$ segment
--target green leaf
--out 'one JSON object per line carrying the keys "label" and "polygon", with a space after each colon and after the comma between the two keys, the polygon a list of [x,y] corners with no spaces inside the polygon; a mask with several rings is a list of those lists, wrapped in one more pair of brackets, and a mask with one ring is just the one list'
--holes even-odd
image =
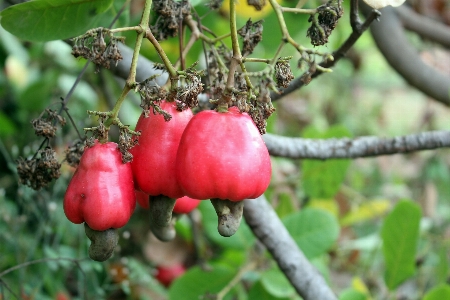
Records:
{"label": "green leaf", "polygon": [[260,280],[253,285],[249,291],[248,298],[248,299],[269,300],[288,300],[292,298],[290,297],[278,297],[274,295],[270,294],[270,293],[265,287]]}
{"label": "green leaf", "polygon": [[[273,268],[261,274],[261,277],[260,281],[263,286],[268,293],[273,296],[280,298],[286,297],[290,297],[295,296],[296,292],[294,288],[283,273],[277,268]],[[253,299],[258,299],[256,298],[250,298]]]}
{"label": "green leaf", "polygon": [[432,289],[424,296],[423,300],[435,300],[450,299],[450,285],[446,284],[442,284],[442,285],[437,286]]}
{"label": "green leaf", "polygon": [[224,237],[219,234],[217,229],[218,221],[216,213],[212,205],[209,200],[205,201],[202,201],[198,207],[202,214],[202,219],[205,232],[208,238],[212,240],[215,243],[225,248],[240,249],[242,250],[250,248],[254,244],[255,238],[248,226],[243,219],[239,228],[233,236],[229,237]]}
{"label": "green leaf", "polygon": [[339,295],[339,300],[367,300],[367,296],[363,293],[352,288],[348,288],[341,292],[340,297]]}
{"label": "green leaf", "polygon": [[415,258],[419,229],[419,225],[421,217],[421,212],[418,205],[410,201],[403,200],[398,203],[390,214],[385,219],[381,231],[381,235],[383,242],[383,252],[386,266],[385,277],[386,286],[390,289],[395,289],[400,283],[415,274]]}
{"label": "green leaf", "polygon": [[308,208],[290,215],[284,218],[283,222],[289,232],[300,248],[308,259],[314,258],[323,254],[335,243],[339,235],[339,226],[338,222],[334,216],[324,210],[312,208]]}
{"label": "green leaf", "polygon": [[92,27],[92,26],[111,5],[114,0],[35,0],[11,6],[0,13],[1,19],[0,23],[5,29],[14,35],[22,39],[32,41],[46,41],[71,38],[82,34]]}
{"label": "green leaf", "polygon": [[278,196],[278,204],[276,207],[276,211],[279,217],[282,218],[285,216],[290,214],[295,211],[295,208],[293,203],[291,199],[291,195],[287,193],[280,193]]}
{"label": "green leaf", "polygon": [[0,137],[5,137],[14,133],[17,129],[13,121],[5,114],[1,111],[0,112],[0,126],[1,130],[0,133]]}
{"label": "green leaf", "polygon": [[[316,198],[332,198],[336,194],[345,178],[346,173],[351,161],[348,159],[332,159],[324,161],[312,160],[305,160],[302,161],[302,174],[301,178],[304,191],[309,197]],[[316,138],[325,139],[332,138],[349,137],[350,134],[346,128],[342,126],[333,126],[323,133],[322,133],[311,127],[305,130],[303,137],[306,138]]]}
{"label": "green leaf", "polygon": [[215,294],[222,290],[230,281],[235,275],[236,271],[228,267],[216,265],[217,266],[212,266],[212,270],[208,271],[204,271],[199,267],[194,267],[188,270],[185,274],[174,281],[169,291],[169,300],[183,300],[202,299],[202,296],[209,294]]}
{"label": "green leaf", "polygon": [[439,256],[439,262],[436,267],[435,271],[437,280],[439,283],[443,283],[447,281],[449,270],[449,262],[447,256],[447,247],[441,247],[438,254]]}

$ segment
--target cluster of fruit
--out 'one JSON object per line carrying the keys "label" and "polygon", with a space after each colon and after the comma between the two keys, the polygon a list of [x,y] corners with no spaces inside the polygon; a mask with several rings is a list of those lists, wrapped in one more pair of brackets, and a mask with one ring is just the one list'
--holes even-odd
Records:
{"label": "cluster of fruit", "polygon": [[[175,203],[174,213],[188,213],[198,205],[199,201],[211,199],[217,211],[222,210],[224,215],[231,210],[223,205],[232,205],[245,199],[258,197],[268,188],[271,175],[271,163],[267,149],[252,119],[245,113],[241,113],[237,107],[230,107],[225,113],[209,110],[193,115],[191,110],[177,111],[175,103],[161,101],[160,108],[172,115],[171,120],[166,122],[163,117],[152,109],[147,118],[143,113],[137,122],[136,131],[140,131],[138,144],[131,149],[134,160],[130,163],[122,163],[120,151],[115,143],[97,141],[83,153],[80,163],[69,184],[64,199],[64,210],[68,219],[77,224],[85,222],[94,231],[103,231],[124,226],[129,220],[137,202],[144,208],[152,207],[160,199],[164,203],[178,199]],[[219,219],[219,233],[230,236],[236,230],[229,232],[221,232]]]}

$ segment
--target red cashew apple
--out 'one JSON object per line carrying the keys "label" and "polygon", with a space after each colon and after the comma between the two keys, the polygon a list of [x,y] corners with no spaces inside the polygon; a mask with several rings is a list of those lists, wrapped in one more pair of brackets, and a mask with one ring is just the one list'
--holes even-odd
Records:
{"label": "red cashew apple", "polygon": [[130,150],[133,155],[132,168],[137,187],[143,192],[151,196],[163,195],[172,198],[178,198],[184,196],[184,194],[175,178],[175,163],[177,150],[183,131],[193,115],[190,109],[185,110],[181,112],[177,111],[174,103],[162,101],[160,107],[172,116],[171,121],[165,121],[163,116],[155,113],[152,107],[148,117],[142,114],[137,123],[135,130],[141,132],[137,145]]}
{"label": "red cashew apple", "polygon": [[[178,198],[175,203],[173,210],[174,213],[181,214],[187,214],[189,213],[196,208],[200,204],[201,200],[193,199],[189,197],[185,196],[184,197]],[[145,209],[149,209],[150,206],[149,197],[148,195],[140,191],[136,191],[136,197],[137,201],[141,207]]]}
{"label": "red cashew apple", "polygon": [[200,112],[192,118],[185,130],[181,139],[177,155],[177,162],[176,177],[186,195],[195,199],[227,199],[231,201],[239,201],[249,198],[259,197],[268,187],[271,177],[271,163],[268,151],[257,128],[248,114],[239,112],[238,107],[232,107],[223,113],[210,110]]}
{"label": "red cashew apple", "polygon": [[187,214],[194,210],[200,204],[201,200],[193,199],[189,197],[185,196],[176,200],[173,212],[179,214]]}
{"label": "red cashew apple", "polygon": [[128,221],[135,207],[136,201],[132,171],[130,163],[122,163],[122,156],[116,143],[108,142],[103,144],[95,140],[94,145],[86,149],[81,157],[79,165],[74,174],[69,184],[64,197],[64,211],[68,219],[72,222],[77,224],[86,222],[89,227],[97,231],[104,231],[111,228],[119,228],[124,226]]}
{"label": "red cashew apple", "polygon": [[157,272],[155,278],[162,284],[167,287],[177,278],[182,275],[186,271],[185,267],[181,264],[176,264],[172,266],[163,266],[161,265],[157,267]]}

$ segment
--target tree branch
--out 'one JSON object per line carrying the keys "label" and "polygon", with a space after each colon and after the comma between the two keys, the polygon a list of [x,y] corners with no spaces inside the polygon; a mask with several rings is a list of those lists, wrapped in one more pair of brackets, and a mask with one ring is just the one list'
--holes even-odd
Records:
{"label": "tree branch", "polygon": [[322,160],[329,159],[343,159],[378,156],[434,149],[446,147],[450,147],[450,131],[430,131],[422,133],[396,137],[392,138],[384,138],[368,136],[353,139],[347,138],[343,138],[339,139],[335,138],[323,140],[285,137],[272,134],[267,134],[263,136],[265,142],[270,154],[274,156],[279,156],[296,159],[300,158],[305,159],[318,159]]}
{"label": "tree branch", "polygon": [[265,246],[271,254],[273,258],[301,297],[306,300],[333,300],[338,299],[319,272],[311,264],[304,255],[290,235],[273,209],[267,202],[264,196],[254,199],[245,200],[244,213],[245,221],[250,227],[254,234]]}
{"label": "tree branch", "polygon": [[[450,81],[450,77],[446,76],[423,62],[417,51],[409,42],[405,34],[405,31],[397,15],[392,7],[386,7],[382,9],[382,16],[380,22],[373,23],[371,27],[371,32],[377,46],[390,65],[411,85],[427,95],[444,104],[450,107],[450,97],[449,93]],[[364,13],[368,14],[369,8],[365,3],[361,7]]]}
{"label": "tree branch", "polygon": [[[380,16],[379,10],[372,10],[364,22],[359,19],[358,10],[358,0],[351,0],[351,6],[350,21],[353,31],[344,43],[337,50],[332,53],[334,60],[327,60],[320,63],[319,66],[326,68],[330,68],[334,66],[340,59],[344,57],[348,51],[356,42],[369,26],[375,20]],[[280,95],[279,93],[271,92],[271,100],[275,101],[299,89],[305,85],[303,78],[303,76],[299,76],[299,77],[292,81],[287,89],[282,89]],[[311,78],[315,78],[324,73],[318,69],[314,74],[312,74]]]}
{"label": "tree branch", "polygon": [[405,28],[416,33],[422,37],[429,40],[436,42],[445,47],[450,49],[450,27],[442,23],[417,13],[409,7],[405,5],[403,5],[396,8],[395,11],[402,23]]}
{"label": "tree branch", "polygon": [[[256,237],[264,244],[299,294],[306,300],[336,300],[337,298],[333,293],[323,278],[306,258],[291,237],[272,208],[263,196],[257,199],[247,200],[244,207],[244,217],[252,229]],[[129,69],[131,62],[129,58],[132,54],[131,49],[126,49],[126,46],[122,46],[121,51],[124,58],[117,66],[111,69],[115,75],[123,78],[127,78]],[[153,64],[142,55],[139,59],[139,64],[137,68],[136,80],[143,80],[160,71],[153,70]]]}

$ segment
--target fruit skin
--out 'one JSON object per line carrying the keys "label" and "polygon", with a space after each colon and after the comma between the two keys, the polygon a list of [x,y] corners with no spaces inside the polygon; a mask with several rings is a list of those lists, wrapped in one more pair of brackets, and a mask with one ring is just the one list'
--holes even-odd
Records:
{"label": "fruit skin", "polygon": [[174,280],[180,276],[186,271],[185,267],[181,264],[175,264],[177,265],[169,266],[163,266],[161,265],[157,267],[157,273],[155,277],[160,283],[167,287],[171,284],[173,280]]}
{"label": "fruit skin", "polygon": [[94,145],[86,149],[81,157],[79,165],[74,174],[69,184],[64,197],[64,211],[68,219],[75,224],[86,222],[93,229],[99,231],[104,231],[110,228],[119,228],[124,226],[128,221],[136,205],[136,199],[133,180],[133,176],[130,163],[123,164],[121,154],[116,143],[110,142],[102,144],[95,140]]}
{"label": "fruit skin", "polygon": [[152,107],[147,119],[142,113],[137,123],[135,130],[141,132],[139,139],[139,144],[133,147],[130,151],[134,157],[131,163],[136,185],[141,191],[152,196],[164,195],[173,198],[179,198],[185,195],[175,178],[175,169],[176,155],[178,147],[183,131],[193,115],[190,109],[181,112],[177,111],[174,103],[162,101],[160,107],[172,115],[172,120],[165,122],[163,115],[155,114]]}
{"label": "fruit skin", "polygon": [[193,210],[200,204],[201,200],[193,199],[189,197],[185,196],[184,197],[177,199],[174,207],[173,212],[179,214],[187,214],[191,212]]}
{"label": "fruit skin", "polygon": [[[189,197],[185,196],[182,197],[177,199],[175,203],[175,205],[173,209],[173,212],[179,214],[187,214],[189,213],[196,208],[200,204],[201,200],[193,199]],[[142,208],[147,209],[150,207],[149,196],[141,191],[136,190],[136,197],[137,201]]]}
{"label": "fruit skin", "polygon": [[149,207],[149,195],[139,190],[137,190],[135,191],[136,195],[136,199],[138,204],[143,208],[148,209]]}
{"label": "fruit skin", "polygon": [[249,198],[259,197],[267,188],[270,182],[271,174],[271,165],[269,153],[257,129],[249,115],[245,113],[240,113],[236,107],[231,107],[224,113],[213,111],[203,111],[194,116],[186,128],[181,139],[177,155],[177,169],[176,176],[186,195],[195,199],[210,199],[215,198],[239,201]]}

